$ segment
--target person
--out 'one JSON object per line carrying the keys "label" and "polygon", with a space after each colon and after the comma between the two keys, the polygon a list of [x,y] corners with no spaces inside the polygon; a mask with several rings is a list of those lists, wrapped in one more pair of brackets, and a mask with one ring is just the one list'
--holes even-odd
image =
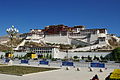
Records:
{"label": "person", "polygon": [[92,79],[93,80],[99,80],[98,75],[97,77],[97,73]]}

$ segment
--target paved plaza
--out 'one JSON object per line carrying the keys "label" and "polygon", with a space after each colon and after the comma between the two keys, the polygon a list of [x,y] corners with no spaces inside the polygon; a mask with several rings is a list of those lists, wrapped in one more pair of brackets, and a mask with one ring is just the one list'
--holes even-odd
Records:
{"label": "paved plaza", "polygon": [[[89,80],[96,74],[97,74],[100,80],[104,80],[106,76],[108,76],[111,71],[112,73],[113,69],[109,69],[105,70],[102,72],[100,72],[98,68],[94,68],[93,71],[94,72],[91,72],[87,69],[89,68],[80,68],[80,71],[77,71],[76,68],[70,67],[70,70],[66,70],[65,67],[60,68],[62,69],[56,70],[43,72],[28,74],[23,76],[9,75],[4,74],[0,74],[0,80]],[[46,65],[45,67],[47,67]]]}
{"label": "paved plaza", "polygon": [[[75,69],[74,67],[70,67],[70,69],[68,70],[66,70],[66,67],[60,67],[61,63],[60,65],[60,62],[52,62],[51,61],[50,66],[46,65],[40,65],[38,66],[38,62],[37,61],[33,61],[29,62],[31,63],[30,65],[26,64],[19,64],[19,61],[14,61],[13,63],[14,65],[29,66],[42,67],[48,67],[59,68],[61,69],[50,71],[40,72],[36,73],[28,74],[22,76],[10,75],[4,74],[0,74],[0,80],[90,80],[93,76],[97,74],[99,78],[99,80],[105,80],[105,76],[106,77],[112,72],[114,68],[118,68],[119,65],[116,64],[112,65],[112,63],[110,64],[105,65],[109,68],[106,71],[105,68],[103,72],[100,72],[100,68],[93,68],[93,72],[90,72],[88,68],[89,67],[89,63],[75,63],[75,67],[76,65]],[[78,68],[79,66],[80,70],[81,71],[77,71],[76,68]]]}

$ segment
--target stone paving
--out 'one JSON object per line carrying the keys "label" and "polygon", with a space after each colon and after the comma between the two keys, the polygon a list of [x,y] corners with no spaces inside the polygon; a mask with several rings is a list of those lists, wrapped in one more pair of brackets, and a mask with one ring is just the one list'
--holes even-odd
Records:
{"label": "stone paving", "polygon": [[[74,63],[76,64],[76,68],[70,67],[70,70],[66,70],[66,67],[60,67],[60,62],[53,62],[49,63],[51,64],[50,66],[46,65],[42,65],[38,66],[38,62],[31,62],[31,64],[30,65],[26,64],[19,64],[19,61],[14,61],[14,65],[21,65],[28,66],[43,67],[47,67],[60,68],[59,70],[55,70],[51,71],[41,72],[29,74],[22,76],[10,75],[4,74],[0,74],[0,80],[90,80],[93,76],[97,74],[99,78],[99,80],[105,80],[105,76],[106,77],[112,72],[114,68],[118,68],[118,65],[114,65],[110,64],[108,67],[107,65],[108,69],[103,71],[104,72],[100,72],[100,68],[93,68],[93,72],[90,72],[88,68],[89,66],[88,64],[90,63]],[[79,67],[80,69],[80,71],[75,70]]]}
{"label": "stone paving", "polygon": [[[66,67],[62,67],[61,69],[57,70],[42,72],[34,73],[21,76],[11,75],[4,74],[0,74],[0,80],[89,80],[96,74],[98,75],[99,79],[100,80],[105,80],[105,77],[109,75],[109,72],[110,74],[113,70],[114,69],[109,69],[105,70],[102,72],[98,71],[101,69],[97,68],[95,68],[94,67],[93,72],[90,72],[88,68],[86,67],[87,68],[81,67],[79,72],[78,70],[77,72],[76,68],[70,67],[70,69],[68,70],[66,70]],[[55,67],[53,66],[48,66],[41,65],[41,66],[38,67]],[[31,65],[21,64],[22,65],[30,66],[34,66],[35,65]],[[56,67],[59,68],[61,67]]]}

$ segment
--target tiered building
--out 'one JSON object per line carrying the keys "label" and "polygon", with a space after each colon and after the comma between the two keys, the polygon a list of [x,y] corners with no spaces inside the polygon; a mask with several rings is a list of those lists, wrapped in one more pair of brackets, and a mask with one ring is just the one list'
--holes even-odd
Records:
{"label": "tiered building", "polygon": [[108,30],[104,28],[102,29],[86,29],[85,26],[78,26],[70,27],[63,25],[52,25],[45,27],[45,29],[31,29],[29,33],[25,33],[20,35],[21,38],[24,38],[23,44],[22,42],[16,49],[19,49],[20,46],[23,46],[26,41],[32,42],[43,43],[61,44],[67,44],[72,45],[79,46],[79,45],[83,47],[81,48],[77,48],[69,50],[72,51],[89,51],[91,49],[96,49],[110,46],[109,42],[107,41],[113,37],[117,40],[115,41],[119,41],[119,40],[116,36],[108,34],[107,31]]}

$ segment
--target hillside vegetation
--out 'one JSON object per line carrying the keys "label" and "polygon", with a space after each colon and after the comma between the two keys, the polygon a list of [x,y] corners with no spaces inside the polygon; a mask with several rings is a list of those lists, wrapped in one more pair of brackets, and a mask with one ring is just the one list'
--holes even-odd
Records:
{"label": "hillside vegetation", "polygon": [[106,56],[107,59],[116,61],[120,61],[120,47],[118,47],[114,49],[111,53]]}
{"label": "hillside vegetation", "polygon": [[[14,47],[15,47],[23,41],[22,39],[16,38],[18,39],[14,38],[12,42],[13,46]],[[4,44],[9,47],[11,46],[11,41],[10,40],[6,43]]]}
{"label": "hillside vegetation", "polygon": [[4,45],[1,45],[0,43],[0,50],[1,52],[5,52],[10,50],[10,47],[8,47]]}
{"label": "hillside vegetation", "polygon": [[34,47],[38,47],[45,46],[45,44],[33,42],[26,42],[24,46]]}
{"label": "hillside vegetation", "polygon": [[[0,51],[5,52],[5,51],[9,51],[11,48],[11,41],[9,40],[8,42],[4,44],[0,44]],[[16,46],[22,42],[22,39],[17,38],[16,40],[14,37],[12,44],[13,42],[13,47],[18,47]]]}

